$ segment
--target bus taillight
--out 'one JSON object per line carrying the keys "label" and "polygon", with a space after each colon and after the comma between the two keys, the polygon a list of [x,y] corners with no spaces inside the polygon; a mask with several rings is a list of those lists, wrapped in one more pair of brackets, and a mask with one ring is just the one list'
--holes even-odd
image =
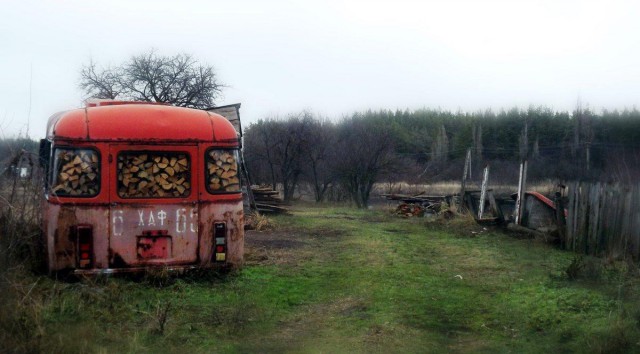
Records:
{"label": "bus taillight", "polygon": [[214,223],[214,246],[213,259],[217,262],[222,262],[226,261],[226,227],[226,223]]}
{"label": "bus taillight", "polygon": [[93,229],[91,225],[77,225],[71,228],[77,242],[77,263],[79,268],[93,268]]}

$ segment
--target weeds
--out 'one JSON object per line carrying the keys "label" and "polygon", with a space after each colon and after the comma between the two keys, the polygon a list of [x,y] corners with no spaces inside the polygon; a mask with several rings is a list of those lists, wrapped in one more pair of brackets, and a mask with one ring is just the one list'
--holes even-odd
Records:
{"label": "weeds", "polygon": [[247,229],[252,230],[261,231],[265,231],[274,229],[274,225],[271,219],[265,215],[257,212],[253,212],[246,217],[250,220],[249,221],[246,227]]}
{"label": "weeds", "polygon": [[578,279],[581,275],[582,272],[585,267],[584,265],[584,261],[582,256],[576,255],[571,262],[567,267],[565,271],[566,274],[569,280],[574,280]]}
{"label": "weeds", "polygon": [[[42,172],[39,166],[37,157],[31,152],[21,149],[17,149],[12,152],[12,156],[7,166],[0,166],[0,227],[0,271],[16,267],[25,267],[30,270],[42,270],[44,258],[44,246],[40,230],[41,219],[42,183],[43,179]],[[29,171],[27,176],[21,175],[23,167]]]}
{"label": "weeds", "polygon": [[15,352],[37,352],[41,350],[41,342],[45,333],[44,312],[46,305],[45,299],[37,288],[40,279],[25,281],[19,277],[11,277],[5,276],[0,280],[2,288],[1,290],[0,319],[0,343],[3,343],[5,348]]}
{"label": "weeds", "polygon": [[169,319],[169,315],[171,308],[172,304],[170,301],[166,301],[162,302],[163,301],[158,300],[155,310],[153,318],[156,326],[156,330],[159,335],[163,335],[165,330],[166,325]]}
{"label": "weeds", "polygon": [[176,275],[171,273],[166,265],[165,267],[151,267],[145,270],[143,277],[143,281],[155,287],[161,288],[169,286],[175,283]]}

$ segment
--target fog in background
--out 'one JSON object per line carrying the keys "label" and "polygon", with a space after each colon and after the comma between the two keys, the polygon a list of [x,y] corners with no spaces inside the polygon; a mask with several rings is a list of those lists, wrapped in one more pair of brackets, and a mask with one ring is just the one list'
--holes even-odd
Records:
{"label": "fog in background", "polygon": [[43,137],[47,118],[55,112],[82,106],[83,94],[78,87],[80,67],[91,59],[102,65],[118,65],[130,56],[155,48],[160,55],[171,55],[184,52],[216,68],[219,79],[228,86],[218,104],[241,103],[244,126],[259,119],[305,109],[336,119],[355,111],[370,109],[415,109],[425,107],[469,111],[543,105],[559,110],[572,110],[579,99],[593,109],[620,109],[633,107],[640,96],[640,4],[628,1],[225,1],[3,1],[0,16],[0,132],[6,137],[29,131],[31,138]]}

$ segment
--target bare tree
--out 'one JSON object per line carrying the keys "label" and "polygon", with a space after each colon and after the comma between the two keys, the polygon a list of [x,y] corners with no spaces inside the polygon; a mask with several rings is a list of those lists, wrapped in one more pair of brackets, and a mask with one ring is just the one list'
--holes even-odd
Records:
{"label": "bare tree", "polygon": [[152,50],[146,53],[134,56],[120,66],[99,69],[96,64],[92,61],[81,69],[80,88],[91,98],[126,99],[142,101],[169,103],[177,106],[199,108],[206,108],[213,107],[215,99],[220,95],[224,86],[218,82],[213,66],[201,64],[191,56],[187,54],[178,54],[174,56],[160,56]]}
{"label": "bare tree", "polygon": [[92,59],[89,64],[81,68],[81,81],[80,86],[91,98],[108,99],[115,99],[120,95],[122,90],[120,82],[120,78],[123,74],[119,68],[107,68],[102,70],[98,70],[95,63]]}
{"label": "bare tree", "polygon": [[299,182],[305,167],[303,163],[304,155],[307,151],[309,133],[314,121],[310,113],[303,112],[289,115],[286,120],[278,120],[274,119],[262,120],[250,126],[245,133],[245,147],[248,165],[254,177],[263,180],[269,179],[275,191],[278,184],[282,186],[284,201],[290,201]]}
{"label": "bare tree", "polygon": [[277,135],[273,137],[276,141],[274,148],[276,163],[278,165],[280,174],[280,181],[282,184],[284,201],[291,201],[303,170],[303,153],[307,144],[307,132],[311,128],[312,120],[307,112],[301,112],[303,113],[289,116],[288,120],[280,124],[281,131]]}
{"label": "bare tree", "polygon": [[267,120],[260,120],[247,128],[244,134],[244,145],[246,162],[253,178],[253,182],[262,183],[268,182],[272,185],[272,189],[276,191],[277,183],[277,163],[275,154],[273,150],[278,140],[275,138],[279,131],[279,121],[269,119]]}
{"label": "bare tree", "polygon": [[388,126],[367,120],[359,116],[355,116],[342,122],[339,126],[339,141],[336,147],[340,153],[337,157],[336,171],[344,187],[350,194],[352,200],[359,209],[368,207],[370,194],[374,185],[381,177],[385,173],[391,169],[395,162],[393,154],[394,148]]}
{"label": "bare tree", "polygon": [[316,202],[321,202],[325,199],[325,194],[336,178],[334,165],[337,157],[335,146],[336,138],[336,128],[334,124],[327,120],[320,120],[309,117],[306,118],[311,120],[309,129],[307,129],[306,134],[304,150],[305,173],[308,183],[312,185]]}

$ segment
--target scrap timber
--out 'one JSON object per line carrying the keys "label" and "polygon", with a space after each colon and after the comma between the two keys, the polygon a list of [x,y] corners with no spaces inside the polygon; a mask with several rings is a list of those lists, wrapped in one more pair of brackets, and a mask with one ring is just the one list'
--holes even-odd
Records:
{"label": "scrap timber", "polygon": [[[460,198],[458,194],[448,195],[425,195],[421,193],[416,195],[388,194],[381,195],[388,200],[398,201],[399,205],[396,210],[396,214],[406,217],[410,214],[413,216],[422,216],[426,214],[436,214],[443,210],[443,206],[450,206],[458,203]],[[488,205],[487,212],[483,218],[478,218],[478,214],[480,197],[480,191],[472,190],[466,190],[462,199],[464,207],[472,213],[479,224],[499,224],[505,222],[505,215],[510,215],[513,208],[513,202],[508,198],[495,198],[493,192],[490,188],[487,192],[487,197],[485,201]],[[419,208],[412,206],[414,205],[420,206]]]}
{"label": "scrap timber", "polygon": [[289,209],[285,206],[287,205],[282,199],[278,197],[279,193],[280,192],[272,190],[270,187],[256,186],[251,186],[251,191],[255,200],[255,204],[258,212],[262,213],[273,214],[289,213]]}

